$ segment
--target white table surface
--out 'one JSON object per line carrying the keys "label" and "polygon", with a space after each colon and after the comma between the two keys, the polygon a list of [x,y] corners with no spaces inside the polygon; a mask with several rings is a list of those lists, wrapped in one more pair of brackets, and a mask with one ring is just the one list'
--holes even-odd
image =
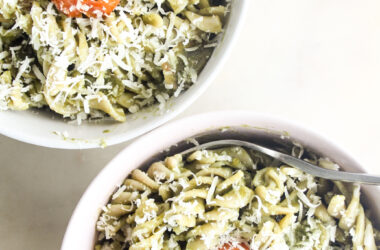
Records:
{"label": "white table surface", "polygon": [[[380,0],[256,0],[251,3],[249,14],[245,26],[233,53],[221,74],[199,100],[189,108],[178,118],[202,112],[226,109],[244,109],[273,114],[294,120],[325,134],[342,145],[365,165],[371,173],[380,174],[380,170],[378,158],[380,150],[380,97]],[[0,249],[58,249],[71,214],[81,195],[91,180],[114,155],[128,144],[127,143],[102,149],[77,151],[67,151],[44,148],[25,144],[0,135]]]}

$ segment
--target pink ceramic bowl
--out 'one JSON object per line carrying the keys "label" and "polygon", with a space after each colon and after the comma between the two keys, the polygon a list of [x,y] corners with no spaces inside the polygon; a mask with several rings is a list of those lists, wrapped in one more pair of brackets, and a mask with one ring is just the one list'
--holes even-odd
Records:
{"label": "pink ceramic bowl", "polygon": [[[132,170],[141,166],[150,158],[173,145],[180,147],[185,146],[187,139],[192,138],[199,138],[203,142],[217,139],[232,138],[240,138],[252,141],[259,141],[274,144],[280,144],[298,142],[310,151],[329,158],[341,166],[344,170],[356,172],[364,172],[363,168],[357,161],[338,145],[322,135],[295,123],[274,117],[250,112],[238,111],[224,111],[197,115],[169,123],[141,137],[131,144],[120,153],[100,172],[87,189],[76,208],[69,223],[62,245],[62,250],[81,250],[92,249],[95,241],[95,225],[102,206],[106,204],[110,196]],[[364,202],[375,214],[374,218],[380,218],[380,203],[375,202],[380,189],[376,187],[364,187],[366,198]]]}

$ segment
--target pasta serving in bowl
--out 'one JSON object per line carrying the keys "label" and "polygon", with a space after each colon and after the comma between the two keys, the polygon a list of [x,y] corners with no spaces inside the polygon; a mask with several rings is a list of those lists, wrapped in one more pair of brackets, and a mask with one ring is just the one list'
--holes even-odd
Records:
{"label": "pasta serving in bowl", "polygon": [[[100,137],[110,121],[131,123],[135,120],[150,115],[165,115],[180,106],[187,105],[206,87],[194,85],[208,81],[209,75],[214,73],[215,66],[205,67],[207,62],[212,60],[213,54],[220,54],[216,48],[225,51],[219,43],[229,44],[228,35],[234,33],[239,20],[244,3],[232,3],[227,0],[104,0],[31,0],[25,1],[15,0],[7,1],[0,1],[0,111],[33,109],[39,113],[49,112],[68,121],[74,121],[59,132],[68,131],[75,139],[79,133],[72,126],[87,121],[97,121],[101,128],[95,131],[95,126],[88,126]],[[47,115],[33,116],[24,112],[1,112],[0,116],[11,119],[16,115],[26,119],[39,119],[44,120]],[[182,97],[193,86],[191,93]],[[126,130],[136,127],[136,123],[131,125]],[[12,129],[4,128],[5,134]],[[92,139],[92,134],[83,139]],[[151,128],[156,121],[150,121]],[[214,55],[221,59],[224,55]],[[122,127],[117,124],[111,124],[115,127]]]}
{"label": "pasta serving in bowl", "polygon": [[[105,206],[97,224],[97,229],[100,234],[95,249],[186,249],[190,250],[203,249],[229,249],[239,246],[256,249],[376,249],[375,234],[380,236],[380,232],[373,228],[372,222],[367,218],[360,200],[360,185],[346,185],[340,182],[335,183],[306,174],[299,170],[282,164],[271,158],[256,152],[250,152],[252,156],[242,147],[226,147],[213,150],[202,150],[194,152],[185,158],[180,154],[168,157],[163,161],[153,163],[146,172],[136,168],[112,196],[110,202]],[[323,159],[309,159],[323,167],[335,167],[333,163]],[[376,237],[379,244],[380,238]]]}
{"label": "pasta serving in bowl", "polygon": [[[114,174],[111,169],[115,172],[125,174],[113,177],[114,183],[112,192],[109,187],[102,203],[98,202],[97,212],[91,212],[91,225],[87,225],[87,229],[91,228],[91,242],[87,242],[84,249],[244,249],[376,249],[380,242],[379,223],[376,219],[380,211],[374,200],[376,191],[357,185],[317,178],[282,163],[277,160],[250,149],[235,146],[201,150],[185,155],[178,153],[198,142],[203,143],[219,139],[246,139],[287,152],[325,168],[335,169],[339,167],[336,162],[347,162],[342,168],[350,169],[349,157],[343,155],[332,146],[328,149],[336,152],[340,159],[336,161],[333,155],[327,155],[315,145],[326,145],[324,141],[310,134],[308,138],[314,138],[316,144],[306,145],[300,136],[305,132],[286,124],[280,124],[282,129],[299,131],[291,137],[282,130],[270,129],[268,124],[276,124],[276,120],[254,117],[255,125],[266,124],[266,131],[258,127],[236,126],[241,122],[251,120],[246,118],[227,123],[227,128],[219,127],[220,113],[212,118],[196,117],[192,121],[202,118],[215,125],[214,129],[205,131],[207,125],[199,125],[204,129],[194,130],[185,128],[185,133],[160,147],[154,147],[154,151],[165,149],[158,154],[135,161],[130,158],[149,141],[158,138],[160,133],[166,132],[190,122],[190,118],[169,125],[152,132],[128,148],[105,169],[92,184],[82,199],[87,201],[98,185]],[[84,229],[75,230],[73,225],[82,225],[79,218],[80,212],[76,211],[69,226],[63,245],[63,250],[74,245],[68,240],[73,240],[78,244],[72,232]],[[123,166],[137,163],[141,163],[122,172]],[[77,209],[90,208],[80,203]]]}

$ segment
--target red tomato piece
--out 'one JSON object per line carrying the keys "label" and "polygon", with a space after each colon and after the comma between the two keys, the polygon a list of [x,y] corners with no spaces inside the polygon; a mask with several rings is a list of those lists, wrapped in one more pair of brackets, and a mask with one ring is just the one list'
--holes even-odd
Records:
{"label": "red tomato piece", "polygon": [[96,17],[101,16],[105,14],[109,15],[116,7],[119,4],[120,0],[52,0],[52,1],[58,9],[66,15],[70,17],[79,17],[83,14],[87,15],[85,16]]}
{"label": "red tomato piece", "polygon": [[235,247],[230,243],[226,243],[220,248],[218,249],[221,250],[241,250],[242,248],[248,250],[251,248],[245,243],[239,243],[240,249],[239,247]]}
{"label": "red tomato piece", "polygon": [[76,4],[77,6],[77,0],[52,0],[58,10],[62,12],[66,15],[70,17],[79,17],[81,16],[81,12],[77,9]]}

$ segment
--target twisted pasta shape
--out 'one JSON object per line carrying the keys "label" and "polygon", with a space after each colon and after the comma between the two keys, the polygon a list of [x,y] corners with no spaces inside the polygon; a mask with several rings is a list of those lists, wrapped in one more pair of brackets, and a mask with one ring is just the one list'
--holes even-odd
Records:
{"label": "twisted pasta shape", "polygon": [[[11,74],[10,82],[0,81],[0,109],[26,110],[30,107],[41,107],[47,105],[50,109],[64,117],[81,120],[88,118],[101,118],[107,115],[119,122],[126,122],[126,115],[157,103],[159,109],[163,109],[170,97],[175,97],[192,85],[211,54],[218,39],[209,35],[221,33],[227,9],[227,3],[222,1],[220,5],[214,5],[207,1],[144,1],[139,0],[121,1],[119,6],[111,13],[103,18],[94,18],[84,17],[70,18],[59,12],[50,0],[13,1],[1,1],[0,2],[0,60],[7,59],[0,70],[0,75],[5,73],[4,78],[8,77],[8,70]],[[20,39],[29,52],[26,57],[24,52],[17,44]],[[6,49],[17,50],[12,56]],[[20,63],[26,64],[21,71]]]}
{"label": "twisted pasta shape", "polygon": [[[333,246],[345,247],[349,246],[355,249],[376,249],[376,230],[366,215],[360,201],[360,185],[349,186],[341,183],[320,182],[321,189],[331,189],[322,195],[318,193],[319,180],[299,170],[273,162],[271,166],[261,165],[268,160],[239,147],[228,147],[219,149],[196,151],[185,157],[179,154],[168,157],[163,161],[155,162],[145,171],[138,169],[132,171],[104,209],[97,224],[97,229],[100,233],[97,249],[153,249],[217,249],[226,243],[243,242],[250,245],[251,249],[275,249],[284,248],[329,249]],[[327,165],[324,158],[321,165]]]}

